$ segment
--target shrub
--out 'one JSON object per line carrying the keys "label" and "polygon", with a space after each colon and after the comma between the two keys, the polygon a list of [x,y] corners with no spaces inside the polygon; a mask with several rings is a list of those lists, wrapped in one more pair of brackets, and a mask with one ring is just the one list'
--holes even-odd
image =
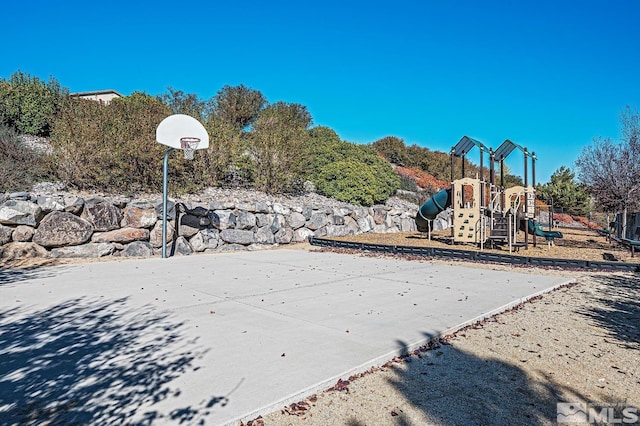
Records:
{"label": "shrub", "polygon": [[333,163],[325,167],[320,174],[317,186],[318,190],[325,195],[345,202],[367,206],[373,205],[376,200],[376,196],[375,175],[371,167],[357,161],[350,160]]}
{"label": "shrub", "polygon": [[22,144],[16,132],[12,128],[5,124],[0,123],[0,191],[3,192],[27,190],[35,183],[47,177],[48,177],[45,155],[39,152],[30,149]]}

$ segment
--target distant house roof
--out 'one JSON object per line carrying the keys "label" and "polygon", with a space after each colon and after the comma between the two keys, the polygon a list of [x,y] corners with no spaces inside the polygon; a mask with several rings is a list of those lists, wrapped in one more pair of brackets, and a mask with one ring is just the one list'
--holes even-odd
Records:
{"label": "distant house roof", "polygon": [[109,89],[111,90],[100,90],[94,91],[76,92],[69,95],[72,97],[76,97],[108,103],[115,98],[120,98],[125,96],[115,90]]}

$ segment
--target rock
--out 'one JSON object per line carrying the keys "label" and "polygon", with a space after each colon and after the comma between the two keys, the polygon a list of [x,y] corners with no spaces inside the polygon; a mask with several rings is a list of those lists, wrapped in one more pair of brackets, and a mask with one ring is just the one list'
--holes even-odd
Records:
{"label": "rock", "polygon": [[195,206],[195,207],[191,209],[187,209],[186,213],[199,217],[207,217],[209,210],[201,206]]}
{"label": "rock", "polygon": [[201,232],[197,232],[190,240],[189,238],[189,243],[193,250],[193,251],[198,252],[203,252],[207,247],[205,243],[204,242],[203,236]]}
{"label": "rock", "polygon": [[258,213],[254,216],[256,216],[256,226],[260,228],[261,227],[272,224],[275,217],[273,214],[268,214]]}
{"label": "rock", "polygon": [[153,248],[149,243],[141,241],[134,241],[134,242],[127,244],[122,252],[120,252],[120,256],[127,257],[150,257],[154,255]]}
{"label": "rock", "polygon": [[316,237],[322,237],[327,236],[327,227],[325,226],[322,227],[314,231],[313,236]]}
{"label": "rock", "polygon": [[361,232],[364,233],[370,232],[372,229],[372,227],[368,217],[361,217],[356,220],[356,221]]}
{"label": "rock", "polygon": [[255,204],[255,213],[261,213],[265,214],[266,213],[270,213],[270,209],[268,204],[265,202],[261,201],[257,201]]}
{"label": "rock", "polygon": [[307,220],[310,220],[313,213],[313,208],[310,206],[303,206],[302,213],[305,218],[305,222]]}
{"label": "rock", "polygon": [[327,218],[326,214],[322,213],[313,213],[310,218],[306,223],[306,227],[311,230],[316,230],[320,228],[326,224],[327,222]]}
{"label": "rock", "polygon": [[345,221],[345,226],[347,227],[348,233],[349,234],[356,234],[360,232],[360,229],[357,222],[350,216],[346,216],[344,217]]}
{"label": "rock", "polygon": [[128,204],[124,211],[124,217],[121,223],[122,227],[147,228],[154,226],[158,219],[158,216],[154,206],[147,201],[136,201]]}
{"label": "rock", "polygon": [[286,215],[290,214],[291,210],[288,208],[278,203],[274,203],[272,207],[273,207],[273,209],[274,213],[279,214]]}
{"label": "rock", "polygon": [[236,217],[231,210],[216,210],[210,214],[211,224],[219,230],[223,230],[235,227],[236,223]]}
{"label": "rock", "polygon": [[316,188],[315,184],[311,181],[308,180],[303,183],[303,191],[308,194],[312,193],[316,193]]}
{"label": "rock", "polygon": [[416,225],[415,220],[405,218],[401,220],[400,230],[403,232],[411,231],[415,231],[417,230],[417,226]]}
{"label": "rock", "polygon": [[[9,243],[12,239],[12,235],[15,231],[11,228],[0,224],[0,246]],[[34,228],[29,228],[32,229]]]}
{"label": "rock", "polygon": [[97,258],[112,254],[115,250],[115,246],[111,243],[102,242],[100,243],[90,243],[77,246],[56,248],[52,249],[51,252],[52,257],[57,258]]}
{"label": "rock", "polygon": [[101,232],[114,230],[120,228],[120,223],[122,219],[122,214],[120,209],[106,200],[99,198],[92,198],[85,201],[83,210],[80,217],[84,219],[93,225],[95,231]]}
{"label": "rock", "polygon": [[256,242],[253,231],[244,230],[230,229],[226,229],[221,231],[220,238],[224,241],[230,244],[237,244],[248,245]]}
{"label": "rock", "polygon": [[[35,235],[36,228],[31,227],[26,225],[18,225],[13,231],[11,238],[13,241],[20,242],[28,242],[32,240],[34,233]],[[2,239],[0,236],[0,246]]]}
{"label": "rock", "polygon": [[345,216],[341,215],[333,215],[332,218],[332,224],[337,225],[344,225],[345,223]]}
{"label": "rock", "polygon": [[219,250],[222,251],[243,251],[248,249],[245,245],[237,244],[224,244],[226,245],[220,247]]}
{"label": "rock", "polygon": [[[154,227],[150,232],[149,239],[150,244],[155,248],[162,248],[162,221],[158,221]],[[172,241],[174,236],[174,222],[167,222],[167,242]]]}
{"label": "rock", "polygon": [[291,228],[287,227],[283,228],[282,228],[274,235],[274,239],[276,243],[281,244],[290,244],[294,237],[294,232]]}
{"label": "rock", "polygon": [[51,257],[49,253],[44,247],[32,242],[13,242],[0,247],[0,258],[8,260],[19,260],[27,258],[46,258]]}
{"label": "rock", "polygon": [[61,192],[67,189],[66,185],[62,182],[58,181],[59,182],[41,182],[35,183],[32,187],[32,192],[40,194],[52,194]]}
{"label": "rock", "polygon": [[21,192],[17,192],[9,193],[8,198],[11,200],[27,201],[30,199],[30,195],[28,192],[20,191]]}
{"label": "rock", "polygon": [[93,227],[89,222],[70,213],[54,211],[45,216],[36,231],[33,237],[33,242],[45,247],[57,247],[77,245],[88,242],[93,232]]}
{"label": "rock", "polygon": [[383,224],[377,224],[373,226],[373,233],[387,233],[387,226]]}
{"label": "rock", "polygon": [[36,226],[42,217],[43,215],[42,209],[36,204],[28,201],[10,199],[10,200],[4,202],[0,207],[0,224],[11,225],[21,225]]}
{"label": "rock", "polygon": [[186,238],[189,238],[195,235],[200,229],[200,217],[188,214],[182,214],[179,219],[179,224],[178,235],[183,236]]}
{"label": "rock", "polygon": [[286,220],[283,215],[275,215],[270,227],[272,233],[277,233],[280,229],[286,225]]}
{"label": "rock", "polygon": [[106,232],[98,233],[94,233],[91,238],[91,241],[95,243],[105,243],[109,242],[126,243],[142,240],[149,240],[150,236],[150,232],[148,229],[138,228],[131,228],[122,228]]}
{"label": "rock", "polygon": [[73,196],[67,196],[63,197],[65,207],[63,211],[71,213],[75,215],[79,215],[83,209],[85,203],[84,199],[79,197]]}
{"label": "rock", "polygon": [[176,240],[174,255],[190,255],[194,253],[192,246],[191,246],[186,238],[182,236],[179,236]]}
{"label": "rock", "polygon": [[[325,235],[332,237],[344,236],[349,234],[349,229],[344,225],[335,225],[329,224],[324,228],[326,233]],[[316,236],[318,235],[313,235]]]}
{"label": "rock", "polygon": [[378,225],[383,223],[387,214],[387,209],[383,206],[374,206],[373,209],[373,218],[374,222]]}
{"label": "rock", "polygon": [[48,213],[52,211],[63,211],[65,207],[64,200],[62,197],[58,196],[57,197],[51,196],[38,196],[36,200],[38,206],[42,209],[43,213]]}
{"label": "rock", "polygon": [[212,229],[208,228],[206,229],[200,230],[199,234],[202,238],[202,240],[205,245],[205,250],[209,249],[213,249],[217,248],[221,244],[224,242],[220,240],[220,232],[216,229]]}
{"label": "rock", "polygon": [[250,230],[256,227],[257,219],[256,221],[256,216],[252,213],[242,210],[240,210],[237,216],[235,228],[243,230]]}
{"label": "rock", "polygon": [[125,208],[127,204],[129,204],[132,200],[132,198],[127,196],[117,196],[106,200],[112,204],[116,207],[121,209]]}
{"label": "rock", "polygon": [[[167,219],[172,221],[175,220],[176,214],[176,208],[175,202],[171,201],[172,200],[167,200]],[[156,202],[154,207],[157,215],[157,219],[161,221],[162,218],[163,203],[161,199],[159,202]]]}
{"label": "rock", "polygon": [[274,235],[271,230],[271,226],[264,226],[260,228],[255,232],[255,242],[261,244],[273,244],[275,241]]}
{"label": "rock", "polygon": [[235,209],[243,211],[250,212],[252,213],[256,211],[255,208],[255,203],[243,202],[236,204]]}
{"label": "rock", "polygon": [[313,231],[307,228],[300,228],[294,231],[293,240],[295,242],[302,242],[307,241],[309,237],[313,236]]}
{"label": "rock", "polygon": [[288,223],[291,228],[295,230],[296,229],[303,227],[305,224],[306,220],[303,214],[296,212],[292,212],[289,216],[287,220]]}

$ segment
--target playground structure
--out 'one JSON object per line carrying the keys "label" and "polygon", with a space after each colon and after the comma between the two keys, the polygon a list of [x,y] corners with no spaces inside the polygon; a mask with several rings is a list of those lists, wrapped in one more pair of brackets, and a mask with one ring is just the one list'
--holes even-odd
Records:
{"label": "playground structure", "polygon": [[[535,220],[535,153],[507,139],[495,151],[476,139],[465,136],[451,149],[451,188],[445,189],[435,194],[420,207],[416,216],[416,224],[419,231],[428,233],[431,239],[432,221],[444,212],[450,215],[448,222],[451,226],[451,238],[454,243],[466,243],[479,244],[481,251],[485,246],[508,245],[509,253],[522,247],[528,249],[530,233],[533,237],[532,244],[537,245],[536,237],[543,237],[550,246],[555,238],[563,238],[560,232],[543,230]],[[524,153],[524,186],[504,187],[504,161],[516,148]],[[480,175],[473,178],[465,177],[465,157],[476,146],[480,151]],[[484,181],[484,153],[490,153],[489,181]],[[462,178],[454,179],[456,156],[462,159]],[[500,162],[500,182],[496,184],[495,173],[495,161]],[[528,167],[529,157],[532,163],[532,185],[528,185]],[[517,241],[519,228],[524,231],[524,241]]]}

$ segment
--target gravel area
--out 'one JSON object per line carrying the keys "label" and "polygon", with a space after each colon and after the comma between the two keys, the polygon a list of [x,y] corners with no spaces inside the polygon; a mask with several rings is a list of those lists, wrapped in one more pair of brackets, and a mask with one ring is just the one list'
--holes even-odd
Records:
{"label": "gravel area", "polygon": [[[640,363],[640,281],[637,274],[573,274],[576,283],[523,304],[512,310],[465,329],[405,358],[396,358],[385,365],[359,377],[345,378],[331,389],[249,423],[253,426],[260,424],[269,425],[476,425],[499,424],[545,425],[556,424],[556,402],[624,403],[640,407],[640,374],[636,368]],[[533,273],[561,273],[557,271],[529,270]]]}

